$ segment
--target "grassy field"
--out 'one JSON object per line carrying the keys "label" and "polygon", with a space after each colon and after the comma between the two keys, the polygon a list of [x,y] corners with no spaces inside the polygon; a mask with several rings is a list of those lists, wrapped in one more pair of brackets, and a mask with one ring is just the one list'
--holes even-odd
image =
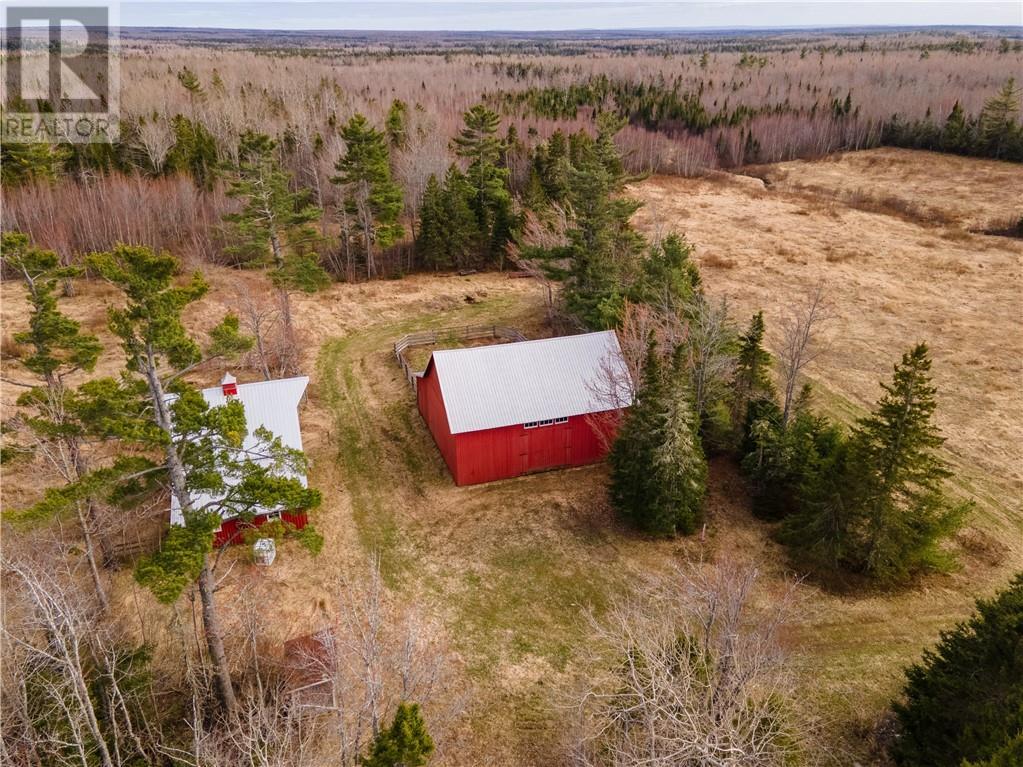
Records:
{"label": "grassy field", "polygon": [[[414,395],[392,355],[392,341],[409,331],[486,322],[513,326],[532,338],[544,335],[542,294],[535,284],[494,273],[464,277],[433,275],[359,285],[336,285],[320,295],[295,297],[295,307],[311,389],[301,417],[313,484],[324,491],[324,503],[316,518],[327,543],[316,561],[289,545],[269,574],[242,565],[231,571],[222,589],[224,605],[240,594],[274,607],[277,635],[283,640],[318,627],[341,572],[356,572],[377,556],[392,593],[440,621],[459,656],[462,680],[474,695],[458,747],[443,754],[442,764],[556,765],[564,753],[556,724],[564,715],[565,692],[586,669],[582,659],[589,632],[586,613],[600,610],[648,574],[662,572],[683,561],[710,560],[724,552],[754,562],[766,576],[765,601],[793,574],[768,525],[752,519],[741,479],[727,462],[711,465],[707,535],[679,541],[646,541],[613,525],[604,500],[604,466],[536,475],[474,487],[455,487],[415,408]],[[787,635],[809,710],[826,726],[832,764],[872,763],[871,733],[899,685],[902,666],[1023,564],[1023,516],[1018,505],[1021,477],[1021,247],[1018,241],[970,234],[961,223],[911,221],[898,211],[864,210],[825,192],[797,189],[801,172],[821,187],[825,163],[787,163],[785,188],[765,187],[757,180],[651,178],[632,190],[648,203],[637,219],[648,231],[684,230],[695,244],[709,293],[729,298],[738,319],[762,307],[770,328],[803,286],[825,278],[834,315],[832,353],[813,370],[820,406],[848,420],[871,405],[898,354],[917,339],[932,341],[941,418],[961,491],[977,499],[978,513],[958,542],[963,568],[897,593],[855,592],[805,583],[797,620]],[[258,291],[261,275],[210,269],[211,295],[188,319],[195,329],[208,328],[232,303],[240,281]],[[932,207],[944,204],[932,190],[966,161],[900,153],[899,163],[917,162]],[[107,290],[87,283],[67,307],[90,328],[102,328]],[[33,475],[21,468],[5,474],[3,502],[23,502],[32,496]],[[887,182],[888,164],[853,158],[857,189]],[[3,283],[4,328],[18,325],[25,312],[16,287]],[[145,594],[134,595],[125,575],[121,602],[135,611],[156,611]],[[969,194],[990,195],[982,174],[954,199],[958,211]],[[258,377],[251,371],[237,371],[242,381]],[[116,354],[100,370],[117,369]],[[4,388],[6,406],[17,393]],[[964,223],[980,214],[957,214]]]}

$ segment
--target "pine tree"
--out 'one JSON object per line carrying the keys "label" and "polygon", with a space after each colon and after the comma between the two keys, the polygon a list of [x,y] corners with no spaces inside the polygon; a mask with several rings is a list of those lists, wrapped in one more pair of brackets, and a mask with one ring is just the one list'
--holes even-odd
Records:
{"label": "pine tree", "polygon": [[508,185],[508,169],[501,166],[504,146],[497,134],[501,117],[480,103],[464,113],[465,125],[453,142],[456,154],[470,161],[465,177],[472,190],[471,207],[477,218],[477,227],[482,236],[485,260],[502,268],[507,245],[512,238],[517,223],[512,208],[512,200]]}
{"label": "pine tree", "polygon": [[895,369],[892,384],[882,384],[885,393],[873,413],[859,421],[852,436],[852,464],[858,468],[857,494],[861,499],[856,508],[855,534],[858,539],[858,563],[865,571],[882,580],[898,579],[917,569],[947,566],[948,560],[937,545],[960,526],[968,508],[966,504],[951,504],[942,491],[942,482],[951,475],[937,451],[945,442],[931,421],[936,405],[934,388],[930,376],[931,361],[926,344],[921,343],[905,354]]}
{"label": "pine tree", "polygon": [[[268,263],[272,268],[271,279],[281,296],[283,326],[288,349],[296,349],[296,343],[289,295],[296,291],[311,293],[329,285],[329,275],[318,265],[318,257],[311,247],[317,238],[316,231],[309,225],[321,215],[321,210],[310,203],[308,191],[291,192],[291,174],[282,169],[276,155],[277,143],[267,135],[246,131],[239,139],[239,162],[227,189],[228,196],[240,199],[244,205],[242,211],[225,215],[224,219],[232,225],[233,242],[224,251],[254,264]],[[296,363],[293,359],[289,365],[293,369]]]}
{"label": "pine tree", "polygon": [[376,249],[389,247],[404,236],[404,230],[399,220],[403,207],[402,189],[392,180],[390,165],[390,152],[385,134],[370,125],[363,115],[355,114],[340,131],[346,146],[346,153],[338,159],[335,165],[338,175],[332,178],[332,182],[341,186],[345,211],[356,218],[360,232],[355,244],[365,264],[367,279],[377,275]]}
{"label": "pine tree", "polygon": [[[212,665],[217,694],[228,717],[235,715],[237,705],[223,642],[210,560],[213,536],[224,516],[250,517],[257,508],[312,508],[319,504],[319,494],[288,475],[288,469],[302,469],[303,454],[283,447],[280,440],[265,432],[255,434],[258,444],[253,453],[266,458],[266,463],[255,463],[241,443],[248,431],[243,408],[237,400],[211,409],[199,392],[181,378],[209,359],[236,354],[249,348],[251,341],[238,335],[238,319],[230,314],[211,333],[211,346],[204,352],[181,324],[182,313],[207,292],[207,285],[198,272],[183,286],[173,284],[178,264],[170,255],[158,255],[146,248],[121,245],[109,252],[90,255],[88,266],[123,292],[126,304],[109,310],[110,328],[121,341],[127,365],[122,381],[107,381],[108,398],[122,415],[107,422],[112,436],[158,457],[147,471],[158,470],[166,479],[183,516],[183,525],[171,525],[160,551],[141,560],[136,569],[135,577],[162,601],[174,602],[186,588],[195,583],[199,592],[208,657]],[[193,494],[207,494],[215,500],[201,507],[194,504]],[[131,491],[133,477],[123,477]]]}
{"label": "pine tree", "polygon": [[0,121],[0,183],[9,188],[31,182],[52,182],[58,178],[71,154],[67,146],[48,142],[28,142],[7,140],[3,133],[2,121]]}
{"label": "pine tree", "polygon": [[610,452],[612,501],[619,516],[633,526],[652,535],[667,536],[692,533],[698,525],[705,491],[707,469],[698,432],[698,419],[693,411],[680,354],[676,356],[670,377],[664,374],[656,345],[651,339],[643,371],[643,381]]}
{"label": "pine tree", "polygon": [[401,702],[398,707],[391,726],[379,732],[371,746],[368,755],[360,761],[361,767],[421,767],[426,764],[435,747],[426,727],[418,705]]}
{"label": "pine tree", "polygon": [[936,648],[925,652],[921,661],[908,669],[903,701],[894,705],[901,731],[893,745],[893,755],[897,763],[906,767],[958,767],[966,761],[991,760],[990,765],[1019,765],[1011,756],[1023,754],[1023,574],[1018,573],[1009,586],[989,600],[978,601],[974,615],[948,632],[943,632]]}
{"label": "pine tree", "polygon": [[[28,413],[23,422],[33,442],[28,450],[45,458],[66,484],[78,483],[89,474],[90,468],[83,447],[84,429],[73,404],[75,393],[68,384],[68,377],[79,371],[92,372],[103,349],[97,337],[82,331],[80,324],[60,311],[56,296],[58,284],[81,274],[81,269],[62,266],[56,253],[31,247],[28,236],[18,232],[5,232],[2,236],[3,267],[24,282],[30,310],[28,330],[14,334],[14,340],[32,350],[27,356],[18,359],[18,364],[36,378],[32,383],[16,382],[27,389],[18,399],[18,405]],[[100,571],[100,559],[109,559],[102,535],[97,543],[97,517],[94,498],[86,495],[74,502],[73,507],[83,533],[85,553],[94,587],[101,607],[106,610],[108,602]],[[48,511],[48,504],[41,504],[26,514],[31,517]]]}

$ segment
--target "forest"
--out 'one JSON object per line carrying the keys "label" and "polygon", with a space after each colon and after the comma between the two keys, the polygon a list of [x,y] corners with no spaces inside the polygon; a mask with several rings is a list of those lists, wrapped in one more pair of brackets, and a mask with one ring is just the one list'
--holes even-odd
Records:
{"label": "forest", "polygon": [[[959,228],[926,208],[887,198],[784,187],[784,172],[878,151],[920,150],[912,172],[938,176],[947,158],[1016,179],[1023,156],[1019,37],[929,32],[589,40],[446,38],[181,40],[144,32],[124,37],[120,137],[110,144],[0,144],[3,200],[3,683],[1,759],[13,765],[411,765],[439,764],[710,765],[874,764],[1003,767],[1023,757],[1023,582],[1014,476],[965,485],[963,462],[977,472],[973,448],[944,421],[946,338],[939,332],[886,349],[870,393],[843,402],[821,368],[849,331],[840,286],[808,271],[778,301],[739,315],[721,291],[729,270],[757,269],[713,254],[687,230],[700,188],[745,184],[751,206],[772,192],[853,243],[842,216],[866,215],[907,227],[938,256],[959,244],[1016,266],[1023,211],[1005,187],[1007,213]],[[616,329],[635,395],[603,467],[511,481],[471,495],[453,488],[400,383],[388,346],[405,331],[475,320],[508,323],[543,336]],[[931,589],[952,606],[903,630],[899,653],[877,659],[865,720],[808,689],[825,662],[799,615],[854,602],[861,621],[927,601]],[[208,405],[199,390],[233,369],[254,380],[311,375],[304,452],[261,430],[251,447],[241,404]],[[309,510],[312,523],[299,529],[282,519],[261,527],[283,553],[278,570],[259,571],[250,546],[215,548],[220,519],[276,507]],[[645,199],[670,175],[694,192],[676,202],[692,211],[666,220]],[[1020,413],[992,410],[976,417],[1009,424],[1008,443]],[[973,274],[964,262],[953,277],[971,297]],[[739,554],[754,547],[769,552],[753,565]],[[824,262],[842,270],[849,256],[828,252]],[[184,523],[165,526],[172,497]]]}

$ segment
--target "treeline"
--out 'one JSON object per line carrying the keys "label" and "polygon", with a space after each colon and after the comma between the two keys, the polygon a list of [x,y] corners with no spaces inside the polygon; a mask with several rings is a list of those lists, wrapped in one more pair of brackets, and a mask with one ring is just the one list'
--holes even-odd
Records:
{"label": "treeline", "polygon": [[[520,91],[498,91],[488,100],[506,114],[539,116],[553,120],[578,118],[581,108],[591,112],[609,108],[633,126],[670,136],[705,134],[713,129],[741,129],[742,154],[730,150],[724,133],[719,131],[713,139],[717,163],[722,166],[773,161],[776,157],[763,154],[753,123],[756,117],[785,116],[815,120],[822,117],[854,124],[860,123],[860,109],[849,90],[844,96],[822,93],[820,85],[812,81],[795,83],[796,90],[813,98],[812,105],[799,105],[779,91],[775,101],[754,106],[743,103],[742,92],[749,84],[745,76],[731,80],[730,89],[737,103],[730,104],[730,98],[714,99],[710,108],[705,105],[703,80],[693,89],[688,89],[681,75],[670,84],[661,76],[652,82],[614,80],[603,74],[581,83],[573,83],[563,87],[535,86]],[[865,133],[880,144],[955,153],[1018,162],[1023,161],[1023,123],[1020,118],[1020,91],[1011,77],[997,95],[988,100],[978,115],[967,115],[958,101],[942,125],[934,122],[930,115],[918,120],[906,120],[897,114]],[[835,146],[832,150],[865,148],[873,142],[862,144],[857,131],[851,132],[854,143]],[[737,67],[764,66],[760,60],[742,58]]]}
{"label": "treeline", "polygon": [[944,152],[1018,162],[1023,162],[1023,124],[1019,119],[1021,90],[1011,78],[996,96],[987,101],[978,116],[967,115],[957,101],[943,123],[934,120],[929,114],[924,120],[902,121],[896,116],[886,123],[882,135],[882,143],[895,146]]}

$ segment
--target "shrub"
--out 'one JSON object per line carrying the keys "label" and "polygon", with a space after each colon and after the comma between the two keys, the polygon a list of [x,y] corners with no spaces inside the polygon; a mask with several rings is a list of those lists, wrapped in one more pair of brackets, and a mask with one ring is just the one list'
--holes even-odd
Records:
{"label": "shrub", "polygon": [[1021,752],[1020,734],[1023,730],[1023,573],[1018,573],[1007,588],[992,599],[979,601],[974,616],[951,631],[943,633],[936,648],[925,652],[922,661],[908,669],[904,701],[894,706],[901,728],[901,736],[893,746],[893,755],[898,764],[908,767],[958,767],[965,759],[995,766],[1021,764],[1012,758]]}

